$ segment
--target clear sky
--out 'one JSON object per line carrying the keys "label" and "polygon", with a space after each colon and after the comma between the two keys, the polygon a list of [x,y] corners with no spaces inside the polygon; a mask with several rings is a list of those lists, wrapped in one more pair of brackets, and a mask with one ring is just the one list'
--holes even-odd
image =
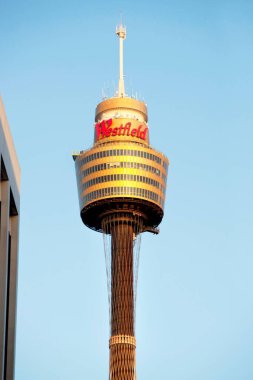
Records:
{"label": "clear sky", "polygon": [[92,144],[95,105],[101,100],[102,88],[108,95],[112,95],[118,79],[118,40],[114,33],[121,14],[127,26],[127,39],[125,43],[125,74],[127,91],[130,95],[137,91],[139,97],[148,103],[151,144],[170,158],[170,166],[165,214],[158,237],[147,233],[142,236],[137,305],[137,358],[138,380],[253,380],[253,222],[253,110],[253,0],[103,1],[54,0],[34,1],[0,0],[0,93],[3,98],[22,169],[22,189],[17,330],[16,380],[57,380],[108,379],[108,309],[105,265],[102,236],[84,227],[80,221],[74,166],[71,156],[72,151],[89,148]]}

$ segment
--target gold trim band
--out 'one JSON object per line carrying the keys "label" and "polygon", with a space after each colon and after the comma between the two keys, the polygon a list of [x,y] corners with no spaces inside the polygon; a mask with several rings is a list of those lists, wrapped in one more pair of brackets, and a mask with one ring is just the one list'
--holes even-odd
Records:
{"label": "gold trim band", "polygon": [[129,344],[135,347],[136,349],[136,338],[134,336],[122,335],[114,335],[116,336],[112,336],[109,341],[109,348],[114,345],[119,344]]}

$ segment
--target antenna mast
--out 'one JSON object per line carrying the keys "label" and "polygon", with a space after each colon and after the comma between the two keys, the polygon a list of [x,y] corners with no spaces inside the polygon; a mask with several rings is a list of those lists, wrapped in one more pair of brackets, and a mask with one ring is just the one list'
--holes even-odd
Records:
{"label": "antenna mast", "polygon": [[123,68],[123,41],[126,37],[126,27],[123,26],[122,23],[120,25],[116,27],[116,34],[118,35],[120,43],[119,56],[119,77],[118,96],[120,97],[124,97],[125,95],[124,81]]}

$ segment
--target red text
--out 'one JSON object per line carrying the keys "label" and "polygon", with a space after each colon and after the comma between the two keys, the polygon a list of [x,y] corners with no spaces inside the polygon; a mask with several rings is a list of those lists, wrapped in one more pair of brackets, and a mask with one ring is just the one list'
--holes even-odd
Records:
{"label": "red text", "polygon": [[96,130],[96,139],[98,140],[106,138],[113,136],[128,136],[140,138],[140,139],[145,140],[147,136],[147,134],[148,128],[142,125],[140,125],[136,128],[132,128],[132,122],[127,122],[123,127],[123,124],[117,127],[112,127],[113,120],[112,119],[108,119],[96,124],[95,126]]}

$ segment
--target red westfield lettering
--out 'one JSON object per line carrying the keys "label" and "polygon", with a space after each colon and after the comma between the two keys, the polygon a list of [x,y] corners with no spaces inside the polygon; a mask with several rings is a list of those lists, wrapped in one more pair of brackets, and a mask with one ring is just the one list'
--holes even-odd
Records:
{"label": "red westfield lettering", "polygon": [[132,122],[127,122],[123,127],[123,124],[117,127],[112,127],[113,121],[112,119],[108,119],[96,124],[95,126],[96,130],[96,139],[98,140],[110,137],[111,136],[128,136],[140,138],[140,139],[145,140],[147,136],[147,134],[148,128],[142,125],[139,125],[138,128],[132,128]]}

